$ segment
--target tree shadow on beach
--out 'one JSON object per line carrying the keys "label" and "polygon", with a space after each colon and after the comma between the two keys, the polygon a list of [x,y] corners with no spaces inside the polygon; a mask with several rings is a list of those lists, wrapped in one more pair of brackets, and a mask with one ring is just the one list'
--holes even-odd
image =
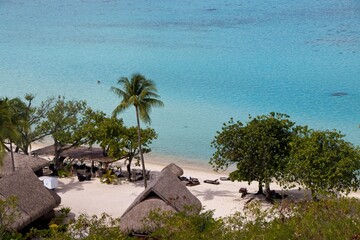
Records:
{"label": "tree shadow on beach", "polygon": [[89,181],[83,181],[81,182],[76,179],[78,178],[72,177],[70,181],[71,182],[65,183],[60,180],[58,182],[58,186],[55,190],[56,193],[61,193],[63,194],[69,191],[73,191],[74,190],[79,191],[84,190],[84,185],[92,184],[91,183],[91,181],[95,181],[95,179],[93,179]]}
{"label": "tree shadow on beach", "polygon": [[312,198],[311,192],[310,190],[302,189],[290,189],[288,190],[278,190],[276,191],[282,192],[287,195],[289,196],[287,197],[291,200],[297,201],[298,200],[311,200]]}
{"label": "tree shadow on beach", "polygon": [[216,198],[214,197],[234,197],[234,192],[226,190],[220,190],[206,189],[205,191],[191,190],[191,191],[195,196],[199,198],[201,197],[204,201],[208,200],[212,200]]}

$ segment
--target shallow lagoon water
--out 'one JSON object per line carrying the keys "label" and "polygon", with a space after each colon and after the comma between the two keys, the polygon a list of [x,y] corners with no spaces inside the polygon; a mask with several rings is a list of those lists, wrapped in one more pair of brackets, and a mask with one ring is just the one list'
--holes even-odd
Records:
{"label": "shallow lagoon water", "polygon": [[[286,113],[299,124],[306,124],[315,129],[337,129],[347,135],[346,139],[360,146],[360,3],[356,1],[266,1],[202,1],[171,1],[167,0],[151,1],[110,1],[50,1],[40,0],[36,1],[0,1],[0,96],[21,96],[29,92],[36,94],[38,102],[52,95],[64,95],[69,99],[85,99],[91,107],[110,113],[119,100],[109,91],[118,78],[138,72],[155,81],[165,106],[152,112],[152,126],[160,135],[153,145],[153,152],[168,155],[207,162],[213,151],[210,144],[220,127],[232,117],[246,122],[248,115],[266,114],[272,111]],[[135,112],[131,109],[122,115],[127,125],[135,124]],[[346,93],[345,95],[333,96],[334,93]]]}

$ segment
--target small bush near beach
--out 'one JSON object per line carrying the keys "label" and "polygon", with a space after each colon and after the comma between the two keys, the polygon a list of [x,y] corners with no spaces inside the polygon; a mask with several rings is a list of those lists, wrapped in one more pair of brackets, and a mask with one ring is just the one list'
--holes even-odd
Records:
{"label": "small bush near beach", "polygon": [[[189,216],[181,212],[173,214],[169,213],[153,213],[143,222],[152,228],[156,225],[156,229],[145,239],[168,239],[183,240],[195,239],[199,240],[204,239],[234,240],[241,239],[315,239],[360,239],[360,200],[353,198],[334,198],[315,201],[290,202],[285,201],[263,211],[259,202],[252,202],[242,212],[238,212],[227,218],[213,219],[213,211],[205,211],[198,215]],[[104,214],[100,217],[94,216],[81,215],[75,222],[65,225],[51,223],[47,230],[32,230],[23,236],[9,233],[4,234],[2,239],[49,239],[53,240],[62,239],[68,240],[73,239],[99,240],[106,239],[138,239],[122,234],[119,229],[119,220]]]}

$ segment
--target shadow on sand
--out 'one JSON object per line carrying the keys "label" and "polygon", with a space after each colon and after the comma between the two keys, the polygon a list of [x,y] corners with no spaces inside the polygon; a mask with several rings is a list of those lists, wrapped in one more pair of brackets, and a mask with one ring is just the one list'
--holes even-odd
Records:
{"label": "shadow on sand", "polygon": [[216,197],[234,197],[234,192],[229,191],[225,190],[218,190],[206,189],[205,191],[201,191],[193,190],[191,191],[195,196],[200,198],[201,197],[204,201],[207,200],[212,200]]}
{"label": "shadow on sand", "polygon": [[59,179],[58,183],[58,187],[55,190],[56,193],[65,193],[69,191],[74,191],[72,190],[79,191],[84,190],[84,185],[91,184],[91,181],[96,181],[96,179],[93,179],[89,181],[85,181],[81,182],[75,177],[72,177],[70,181],[71,182],[65,183]]}

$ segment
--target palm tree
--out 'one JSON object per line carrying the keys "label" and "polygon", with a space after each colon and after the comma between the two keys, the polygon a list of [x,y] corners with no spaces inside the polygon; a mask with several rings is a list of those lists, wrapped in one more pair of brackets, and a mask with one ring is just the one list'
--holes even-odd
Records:
{"label": "palm tree", "polygon": [[20,141],[21,136],[19,128],[24,128],[24,129],[28,127],[27,119],[25,113],[21,110],[23,110],[24,104],[19,98],[15,98],[10,100],[7,98],[0,99],[0,164],[1,164],[7,148],[5,144],[7,139],[9,144],[10,148],[9,150],[11,154],[13,172],[15,170],[13,153],[12,144],[15,141]]}
{"label": "palm tree", "polygon": [[8,134],[8,130],[11,129],[11,115],[9,109],[8,99],[4,98],[5,99],[0,99],[0,165],[2,165],[3,159],[5,155],[6,150],[5,141],[7,138]]}
{"label": "palm tree", "polygon": [[143,75],[137,74],[133,74],[130,80],[125,77],[121,77],[117,83],[123,88],[119,88],[112,86],[111,89],[122,100],[114,110],[112,115],[117,116],[118,114],[131,106],[135,107],[137,123],[138,133],[138,142],[141,162],[142,164],[143,176],[145,188],[147,187],[147,181],[146,176],[144,159],[141,146],[140,119],[146,123],[151,124],[151,119],[149,114],[152,107],[160,107],[164,105],[162,101],[157,98],[161,98],[157,93],[157,89],[154,82],[152,80],[146,79]]}

